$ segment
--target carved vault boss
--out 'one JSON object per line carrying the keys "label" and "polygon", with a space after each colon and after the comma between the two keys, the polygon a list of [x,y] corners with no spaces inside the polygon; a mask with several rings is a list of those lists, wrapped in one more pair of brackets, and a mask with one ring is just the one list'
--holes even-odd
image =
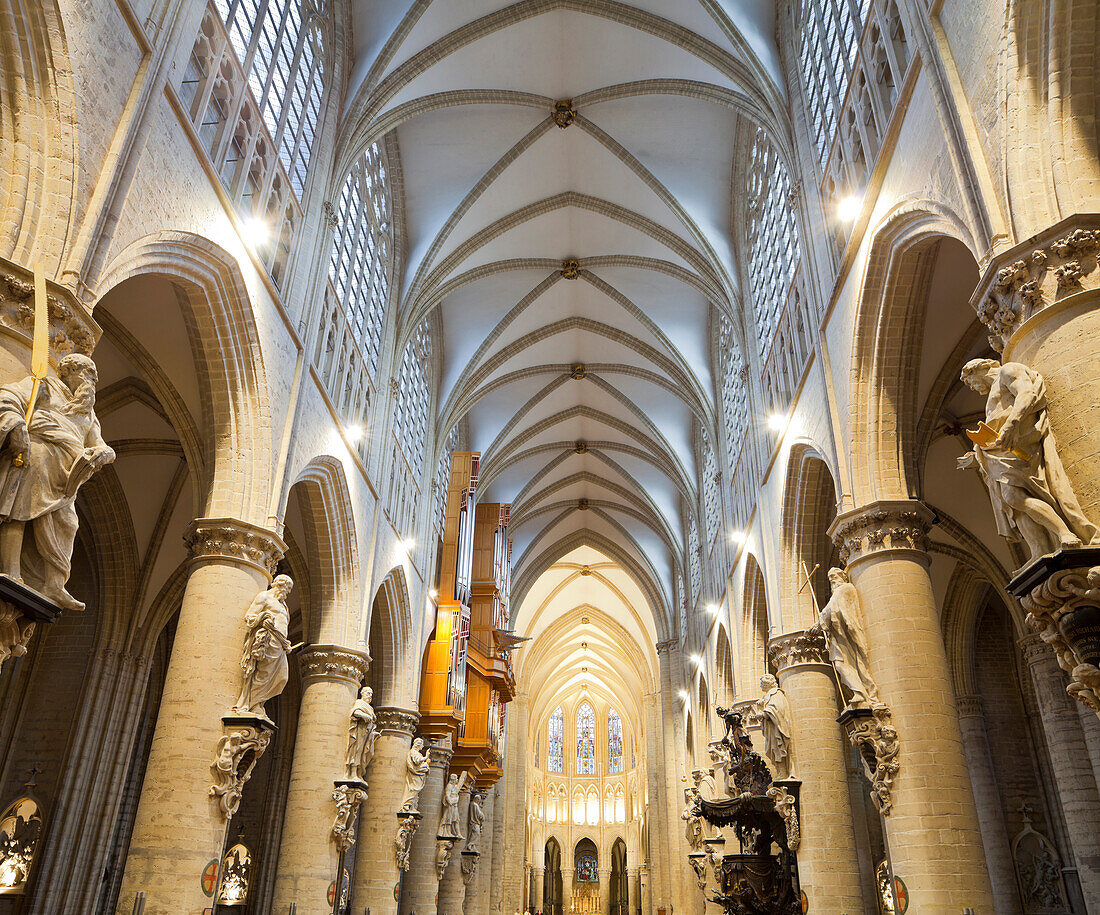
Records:
{"label": "carved vault boss", "polygon": [[[58,376],[42,379],[28,428],[26,418],[35,381],[29,376],[0,390],[0,572],[25,583],[63,609],[82,611],[85,605],[66,591],[78,521],[74,505],[78,489],[98,470],[115,460],[115,452],[104,442],[94,408],[98,376],[94,362],[84,355],[72,354],[59,361]],[[33,536],[26,538],[28,526]]]}

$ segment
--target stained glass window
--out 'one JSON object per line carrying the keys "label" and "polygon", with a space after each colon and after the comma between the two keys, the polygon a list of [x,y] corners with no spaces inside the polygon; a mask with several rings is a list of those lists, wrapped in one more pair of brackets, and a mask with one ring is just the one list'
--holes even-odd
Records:
{"label": "stained glass window", "polygon": [[595,722],[595,715],[591,706],[586,702],[581,705],[577,712],[576,725],[576,775],[594,775],[596,771]]}
{"label": "stained glass window", "polygon": [[621,773],[623,769],[623,732],[621,718],[615,710],[611,709],[608,715],[608,772],[612,774]]}
{"label": "stained glass window", "polygon": [[554,773],[563,773],[563,743],[564,721],[563,709],[560,705],[550,716],[548,727],[548,754],[547,771]]}
{"label": "stained glass window", "polygon": [[590,856],[582,856],[577,863],[577,882],[590,882],[594,883],[599,882],[599,877],[596,857]]}

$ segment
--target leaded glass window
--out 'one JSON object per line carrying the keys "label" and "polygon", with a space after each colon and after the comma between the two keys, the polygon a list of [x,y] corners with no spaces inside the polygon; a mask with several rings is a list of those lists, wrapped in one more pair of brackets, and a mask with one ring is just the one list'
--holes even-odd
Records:
{"label": "leaded glass window", "polygon": [[576,775],[594,775],[596,770],[595,714],[591,706],[586,701],[578,709],[576,720]]}
{"label": "leaded glass window", "polygon": [[591,856],[583,856],[578,860],[577,867],[577,874],[576,878],[578,882],[582,882],[599,883],[599,876],[596,858]]}
{"label": "leaded glass window", "polygon": [[732,465],[740,452],[747,424],[748,408],[746,385],[742,376],[745,366],[744,355],[735,337],[733,324],[724,313],[719,313],[720,367],[722,382],[721,396],[727,449]]}
{"label": "leaded glass window", "polygon": [[688,537],[688,557],[691,594],[690,603],[694,606],[700,596],[702,585],[702,576],[700,550],[700,544],[696,522],[693,517],[689,522]]}
{"label": "leaded glass window", "polygon": [[424,319],[405,348],[399,372],[398,393],[395,411],[394,431],[415,479],[420,479],[423,468],[428,419],[431,408],[430,383],[432,346],[429,319]]}
{"label": "leaded glass window", "polygon": [[703,476],[702,485],[706,531],[706,541],[708,545],[713,543],[719,529],[721,512],[718,479],[718,466],[715,451],[705,430],[700,431],[700,444],[703,454]]}
{"label": "leaded glass window", "polygon": [[622,773],[623,769],[623,734],[622,721],[616,710],[611,709],[608,714],[608,774]]}
{"label": "leaded glass window", "polygon": [[547,771],[554,773],[563,773],[563,763],[564,759],[563,752],[564,718],[563,710],[560,705],[550,716],[548,726],[548,748]]}
{"label": "leaded glass window", "polygon": [[762,360],[768,355],[800,260],[799,237],[795,215],[791,200],[791,188],[787,170],[766,133],[760,128],[756,133],[750,157],[747,196],[748,263],[753,316],[759,354]]}

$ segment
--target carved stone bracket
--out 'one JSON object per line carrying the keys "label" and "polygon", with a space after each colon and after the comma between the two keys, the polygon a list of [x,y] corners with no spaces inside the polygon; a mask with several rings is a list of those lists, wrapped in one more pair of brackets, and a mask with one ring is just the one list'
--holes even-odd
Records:
{"label": "carved stone bracket", "polygon": [[318,680],[341,681],[358,687],[366,674],[370,660],[368,655],[362,652],[333,645],[310,645],[303,648],[299,654],[300,671],[303,684]]}
{"label": "carved stone bracket", "polygon": [[397,814],[398,824],[395,836],[395,848],[397,865],[403,871],[408,871],[410,866],[410,854],[412,839],[419,826],[422,815],[415,811],[402,811]]}
{"label": "carved stone bracket", "polygon": [[[1009,584],[1008,590],[1016,596],[1027,611],[1026,625],[1053,651],[1059,666],[1073,678],[1066,692],[1100,715],[1100,548],[1091,548],[1068,549],[1028,564]],[[1034,642],[1029,648],[1025,643],[1025,652],[1041,650]]]}
{"label": "carved stone bracket", "polygon": [[767,796],[773,800],[777,810],[784,820],[788,845],[792,851],[797,851],[800,845],[801,838],[796,796],[786,789],[789,783],[779,782],[774,782],[767,792]]}
{"label": "carved stone bracket", "polygon": [[436,851],[436,865],[437,879],[442,880],[444,874],[449,864],[452,850],[457,840],[454,838],[442,836],[437,836]]}
{"label": "carved stone bracket", "polygon": [[396,736],[410,736],[415,732],[420,716],[418,712],[396,707],[381,707],[376,709],[378,727],[380,732]]}
{"label": "carved stone bracket", "polygon": [[275,727],[263,719],[250,716],[227,716],[222,719],[224,733],[216,745],[215,756],[210,768],[214,780],[209,792],[210,796],[216,798],[223,816],[227,821],[232,819],[239,807],[244,788],[258,760],[270,742]]}
{"label": "carved stone bracket", "polygon": [[820,632],[811,632],[803,630],[774,637],[769,640],[767,653],[770,665],[777,671],[799,664],[828,664],[828,648],[824,634]]}
{"label": "carved stone bracket", "polygon": [[1017,246],[1002,253],[992,260],[976,290],[971,302],[981,321],[990,331],[989,342],[1000,353],[1014,332],[1033,315],[1074,294],[1100,288],[1100,272],[1097,268],[1097,256],[1100,251],[1100,215],[1073,215]]}
{"label": "carved stone bracket", "polygon": [[889,816],[892,806],[892,784],[900,768],[898,762],[899,748],[897,732],[893,726],[890,710],[884,704],[873,708],[846,709],[837,720],[841,723],[851,743],[859,752],[868,779],[871,783],[870,795],[883,816]]}
{"label": "carved stone bracket", "polygon": [[367,798],[367,785],[364,781],[335,781],[332,797],[336,804],[337,811],[332,830],[332,837],[340,850],[347,850],[355,841],[355,826],[360,807]]}
{"label": "carved stone bracket", "polygon": [[36,592],[5,576],[0,576],[0,664],[12,657],[20,657],[26,654],[29,643],[39,622],[53,623],[61,615],[61,610]]}
{"label": "carved stone bracket", "polygon": [[[56,361],[74,352],[90,357],[101,334],[102,330],[71,291],[48,280],[47,285],[50,355]],[[26,338],[26,346],[30,349],[34,322],[34,285],[32,272],[0,257],[0,325]]]}
{"label": "carved stone bracket", "polygon": [[476,851],[466,850],[461,851],[461,862],[460,867],[464,885],[468,886],[477,872],[480,857],[480,853]]}
{"label": "carved stone bracket", "polygon": [[861,508],[838,515],[828,532],[840,548],[840,556],[843,563],[848,565],[868,556],[891,550],[915,550],[923,552],[927,549],[926,534],[936,519],[934,513],[919,500],[884,500],[874,502]]}
{"label": "carved stone bracket", "polygon": [[701,891],[705,891],[707,880],[707,871],[708,855],[704,852],[697,852],[688,855],[689,862],[697,878],[697,886]]}
{"label": "carved stone bracket", "polygon": [[193,522],[184,538],[193,559],[217,559],[239,562],[258,568],[269,576],[273,574],[278,560],[285,554],[286,546],[274,533],[263,528],[233,519],[198,519]]}

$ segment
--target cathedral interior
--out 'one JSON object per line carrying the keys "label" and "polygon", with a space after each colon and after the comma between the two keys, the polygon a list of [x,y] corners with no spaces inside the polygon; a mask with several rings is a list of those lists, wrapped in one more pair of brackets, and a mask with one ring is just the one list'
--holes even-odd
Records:
{"label": "cathedral interior", "polygon": [[0,915],[1100,915],[1100,3],[1085,0],[0,0]]}

